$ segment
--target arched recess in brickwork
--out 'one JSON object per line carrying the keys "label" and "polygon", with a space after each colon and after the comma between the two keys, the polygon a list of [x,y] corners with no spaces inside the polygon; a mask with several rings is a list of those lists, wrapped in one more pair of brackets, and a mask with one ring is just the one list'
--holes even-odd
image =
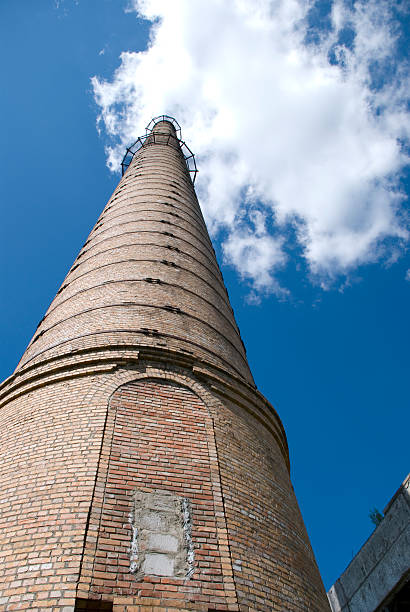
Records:
{"label": "arched recess in brickwork", "polygon": [[[232,604],[235,596],[220,482],[212,416],[200,394],[213,398],[201,385],[174,372],[145,373],[118,387],[110,398],[95,491],[90,512],[81,578],[78,593],[82,596],[115,600],[119,596],[130,596],[133,603],[150,603],[150,599],[186,597],[186,601],[194,602],[198,594],[209,603]],[[165,503],[182,509],[182,514],[173,517],[162,508]],[[182,532],[174,527],[182,524]]]}

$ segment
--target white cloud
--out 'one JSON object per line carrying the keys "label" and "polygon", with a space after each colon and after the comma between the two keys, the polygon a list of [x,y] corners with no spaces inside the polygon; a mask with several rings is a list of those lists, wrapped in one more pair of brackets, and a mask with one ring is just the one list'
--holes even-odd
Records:
{"label": "white cloud", "polygon": [[[313,4],[297,0],[209,0],[205,3],[188,0],[135,0],[132,6],[138,16],[152,21],[150,45],[145,52],[121,54],[121,63],[110,82],[92,78],[95,97],[101,111],[100,119],[113,143],[108,152],[108,165],[116,170],[125,147],[140,134],[153,116],[165,113],[175,116],[183,128],[183,137],[196,153],[200,171],[196,187],[212,234],[223,230],[225,259],[236,267],[243,278],[251,280],[256,290],[282,292],[274,273],[290,259],[287,238],[293,230],[313,278],[325,285],[363,263],[389,258],[389,249],[396,249],[409,237],[400,212],[403,199],[397,182],[408,159],[399,144],[410,137],[405,95],[409,84],[403,65],[397,62],[395,25],[388,0],[356,2],[353,10],[340,0],[333,2],[330,27],[320,32],[316,44],[305,42],[313,30],[308,10]],[[355,43],[342,44],[348,32]]]}
{"label": "white cloud", "polygon": [[224,260],[234,265],[243,279],[252,279],[255,291],[251,295],[264,292],[268,288],[283,296],[288,292],[280,286],[272,273],[284,267],[287,259],[283,249],[283,238],[269,235],[266,229],[264,215],[258,210],[252,210],[249,215],[248,223],[235,226],[235,231],[230,233],[223,244]]}

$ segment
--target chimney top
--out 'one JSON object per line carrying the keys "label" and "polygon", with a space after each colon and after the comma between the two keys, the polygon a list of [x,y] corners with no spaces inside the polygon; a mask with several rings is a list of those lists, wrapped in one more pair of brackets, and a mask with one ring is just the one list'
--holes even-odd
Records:
{"label": "chimney top", "polygon": [[146,127],[146,136],[153,132],[159,132],[171,134],[175,136],[180,140],[181,138],[181,128],[179,124],[176,119],[168,115],[159,115],[161,116],[154,117]]}
{"label": "chimney top", "polygon": [[147,126],[145,135],[138,138],[126,151],[121,163],[122,175],[126,172],[134,156],[139,150],[143,146],[154,143],[170,145],[180,149],[186,163],[187,169],[191,177],[192,183],[194,183],[198,171],[194,155],[186,143],[181,138],[181,128],[176,119],[168,115],[161,115],[153,118]]}
{"label": "chimney top", "polygon": [[176,132],[175,128],[173,124],[167,120],[163,121],[160,121],[154,125],[152,129],[152,133],[172,134],[172,136],[176,137]]}

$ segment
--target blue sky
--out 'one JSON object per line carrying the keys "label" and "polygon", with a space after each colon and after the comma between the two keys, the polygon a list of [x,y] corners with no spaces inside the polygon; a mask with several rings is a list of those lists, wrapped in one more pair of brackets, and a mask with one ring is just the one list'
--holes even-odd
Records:
{"label": "blue sky", "polygon": [[[326,588],[338,577],[373,529],[367,513],[375,506],[382,510],[409,470],[409,283],[405,211],[409,180],[402,151],[395,142],[406,143],[405,118],[394,75],[402,64],[408,38],[384,42],[391,55],[382,57],[378,48],[359,46],[349,57],[352,35],[366,30],[366,14],[344,15],[336,35],[307,56],[301,43],[307,44],[298,13],[270,15],[272,29],[257,37],[265,43],[258,48],[253,37],[261,24],[247,22],[247,14],[220,13],[216,0],[208,3],[209,14],[193,14],[181,4],[174,12],[175,24],[167,14],[150,55],[136,55],[147,48],[150,25],[116,0],[41,0],[37,2],[3,0],[0,6],[0,59],[4,85],[0,96],[2,225],[1,325],[0,374],[5,379],[13,370],[120,176],[107,169],[107,145],[112,166],[121,150],[156,113],[172,112],[182,125],[184,137],[198,156],[198,187],[234,310],[258,387],[277,408],[287,431],[291,457],[292,479]],[[152,55],[166,52],[171,28],[179,28],[180,47],[171,46],[174,74],[168,83]],[[309,18],[311,40],[329,31],[329,3],[321,2]],[[329,71],[320,58],[324,51],[339,53],[343,44],[347,68],[343,84],[337,71]],[[299,24],[291,33],[293,47],[281,60],[281,37],[290,23]],[[215,60],[208,45],[214,17],[225,31],[215,38]],[[272,59],[265,84],[250,60],[263,64],[264,55]],[[408,15],[395,12],[390,33],[400,27],[408,32]],[[361,97],[378,111],[369,119],[359,104]],[[238,83],[251,71],[254,78],[238,94]],[[194,22],[202,27],[193,43],[188,35]],[[128,83],[128,93],[118,87],[118,75]],[[381,100],[380,84],[392,83]],[[343,169],[345,149],[353,159]],[[386,3],[374,3],[372,11],[384,10]],[[116,134],[109,134],[109,118],[113,118]],[[123,124],[127,113],[134,113],[132,122]],[[240,58],[239,49],[248,45],[248,52]],[[101,111],[100,135],[95,124]],[[260,87],[264,95],[250,96]],[[220,84],[229,80],[229,91]],[[370,74],[374,83],[364,84]]]}

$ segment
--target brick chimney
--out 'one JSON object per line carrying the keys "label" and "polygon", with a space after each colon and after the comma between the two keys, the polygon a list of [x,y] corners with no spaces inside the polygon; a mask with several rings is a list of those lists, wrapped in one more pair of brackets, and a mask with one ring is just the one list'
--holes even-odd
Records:
{"label": "brick chimney", "polygon": [[177,122],[163,115],[129,155],[131,162],[57,293],[15,371],[0,387],[0,523],[0,610],[62,611],[99,610],[126,612],[141,610],[253,610],[326,611],[330,609],[289,478],[289,461],[285,432],[276,411],[255,387],[240,335],[194,189]]}

